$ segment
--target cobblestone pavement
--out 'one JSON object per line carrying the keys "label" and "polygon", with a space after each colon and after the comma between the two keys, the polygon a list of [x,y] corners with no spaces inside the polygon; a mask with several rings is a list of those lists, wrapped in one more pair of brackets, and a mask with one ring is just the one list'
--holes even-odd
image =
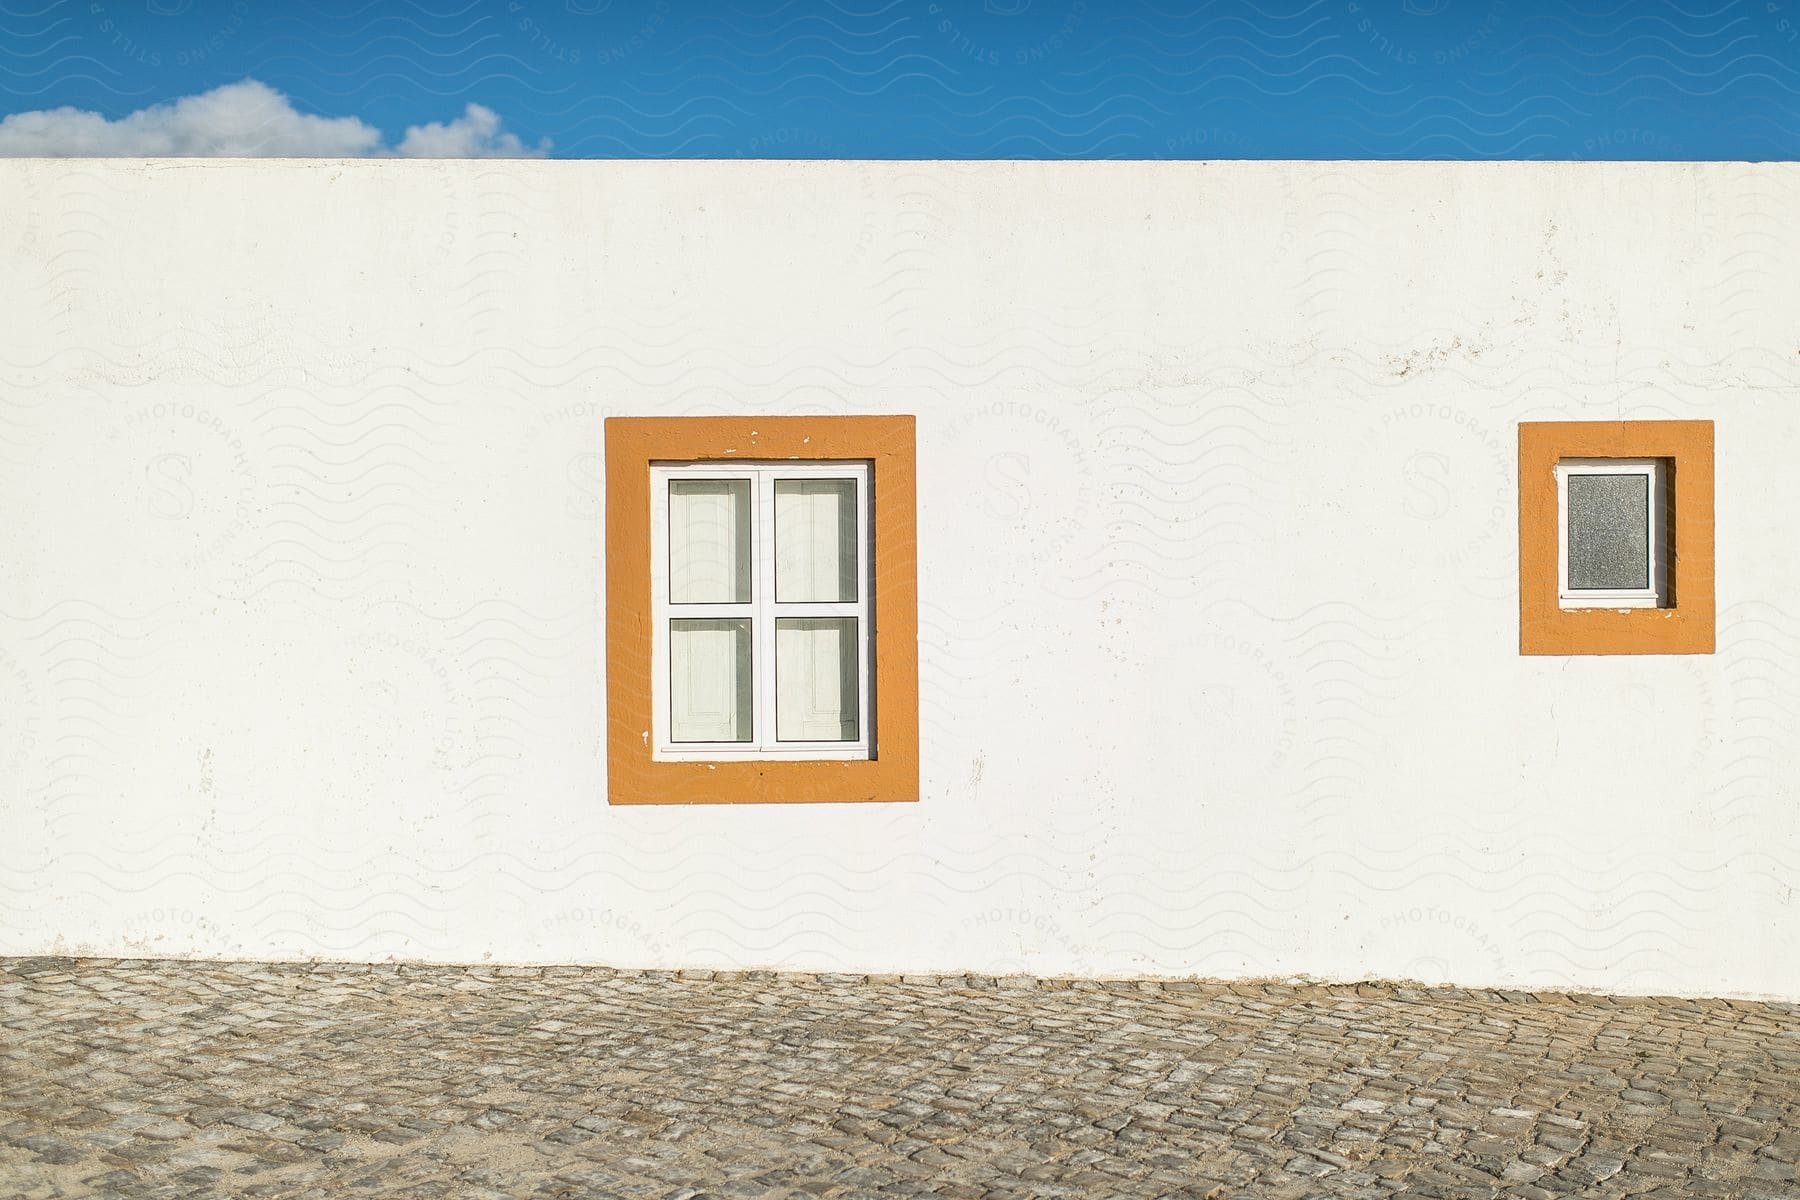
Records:
{"label": "cobblestone pavement", "polygon": [[1800,1197],[1800,1005],[1628,999],[1370,987],[1050,982],[540,968],[234,964],[0,959],[0,1196],[467,1197],[1136,1197]]}

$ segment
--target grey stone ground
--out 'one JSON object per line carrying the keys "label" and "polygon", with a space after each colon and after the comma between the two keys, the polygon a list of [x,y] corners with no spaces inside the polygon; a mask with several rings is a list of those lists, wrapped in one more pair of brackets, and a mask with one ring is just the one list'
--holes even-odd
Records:
{"label": "grey stone ground", "polygon": [[1800,1197],[1800,1005],[1641,1000],[1397,988],[895,979],[741,973],[714,977],[595,969],[236,964],[0,959],[0,1196],[541,1197],[849,1196],[1022,1197]]}

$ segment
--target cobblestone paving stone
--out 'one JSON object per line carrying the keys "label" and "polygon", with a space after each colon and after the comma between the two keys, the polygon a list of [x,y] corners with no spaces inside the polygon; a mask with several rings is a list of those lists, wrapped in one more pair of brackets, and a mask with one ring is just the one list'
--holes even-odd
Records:
{"label": "cobblestone paving stone", "polygon": [[186,963],[0,959],[0,1195],[11,1197],[720,1197],[1518,1197],[1800,1197],[1800,1005],[1385,988],[610,971],[604,969]]}

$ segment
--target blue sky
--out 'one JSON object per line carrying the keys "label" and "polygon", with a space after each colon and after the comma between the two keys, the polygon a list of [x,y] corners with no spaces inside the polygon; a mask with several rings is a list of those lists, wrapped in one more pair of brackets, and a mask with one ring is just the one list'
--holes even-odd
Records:
{"label": "blue sky", "polygon": [[[642,0],[433,0],[425,5],[325,0],[0,0],[0,153],[548,153],[561,157],[770,157],[1792,159],[1800,149],[1800,0],[1571,0],[1279,0],[1178,5],[1120,0],[863,0],[857,3]],[[169,103],[249,80],[259,83],[174,114]],[[65,108],[95,115],[84,118],[16,115]],[[238,122],[233,137],[214,136],[217,121]],[[149,107],[131,126],[108,125]]]}

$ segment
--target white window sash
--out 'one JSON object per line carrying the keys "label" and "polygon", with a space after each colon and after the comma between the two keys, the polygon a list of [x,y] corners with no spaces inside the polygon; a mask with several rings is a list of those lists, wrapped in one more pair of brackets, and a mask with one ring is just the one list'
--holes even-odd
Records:
{"label": "white window sash", "polygon": [[[876,741],[873,727],[873,533],[870,523],[872,469],[866,460],[652,463],[651,514],[653,759],[673,761],[841,761],[873,758]],[[668,483],[682,477],[751,480],[750,563],[750,602],[678,604],[670,602]],[[688,618],[751,620],[751,740],[744,742],[671,742],[670,621]],[[777,479],[852,479],[855,484],[856,600],[842,602],[776,602],[774,485]],[[852,618],[856,619],[857,741],[782,741],[777,738],[776,620],[790,618]]]}
{"label": "white window sash", "polygon": [[[1618,609],[1663,607],[1667,602],[1669,565],[1667,522],[1665,518],[1668,500],[1666,463],[1659,459],[1617,459],[1581,458],[1560,460],[1556,465],[1558,540],[1558,586],[1560,607]],[[1568,482],[1570,475],[1591,475],[1596,474],[1648,475],[1647,587],[1636,589],[1573,589],[1568,585],[1569,575]]]}

